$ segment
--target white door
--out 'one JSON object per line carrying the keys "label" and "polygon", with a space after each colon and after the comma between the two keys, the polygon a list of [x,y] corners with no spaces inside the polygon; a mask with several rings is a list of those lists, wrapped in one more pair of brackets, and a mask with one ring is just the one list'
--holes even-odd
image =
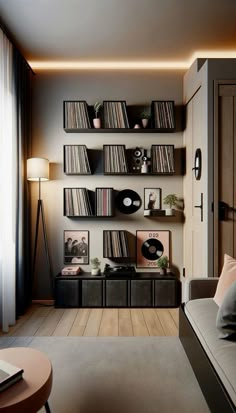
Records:
{"label": "white door", "polygon": [[[207,277],[207,261],[206,257],[207,251],[207,232],[206,211],[203,210],[206,208],[206,181],[207,177],[206,164],[207,142],[204,141],[204,135],[203,131],[204,123],[204,116],[203,93],[201,87],[189,102],[186,107],[187,116],[186,117],[186,128],[184,134],[184,145],[186,149],[186,173],[184,179],[184,206],[185,217],[184,232],[184,265],[186,277]],[[194,165],[195,154],[197,149],[201,150],[202,163],[201,178],[197,180],[193,169]]]}

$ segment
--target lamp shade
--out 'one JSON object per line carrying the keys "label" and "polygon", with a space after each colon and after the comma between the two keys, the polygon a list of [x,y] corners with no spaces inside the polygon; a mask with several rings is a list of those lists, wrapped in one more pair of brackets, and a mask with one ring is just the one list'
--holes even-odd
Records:
{"label": "lamp shade", "polygon": [[40,181],[38,180],[44,181],[49,180],[49,160],[44,158],[29,158],[27,161],[27,179],[31,181]]}

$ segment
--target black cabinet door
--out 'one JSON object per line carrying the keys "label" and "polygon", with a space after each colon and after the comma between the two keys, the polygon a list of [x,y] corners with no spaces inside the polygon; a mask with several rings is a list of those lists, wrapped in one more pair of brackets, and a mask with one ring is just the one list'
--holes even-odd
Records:
{"label": "black cabinet door", "polygon": [[153,306],[152,293],[152,280],[131,280],[131,307],[151,307]]}
{"label": "black cabinet door", "polygon": [[177,280],[155,280],[155,282],[154,303],[155,307],[178,307],[180,304],[179,296],[178,285],[179,284]]}
{"label": "black cabinet door", "polygon": [[59,278],[55,280],[55,307],[79,307],[79,280],[61,279]]}
{"label": "black cabinet door", "polygon": [[128,281],[126,280],[106,280],[105,283],[106,283],[105,294],[105,305],[108,307],[127,307],[128,305]]}
{"label": "black cabinet door", "polygon": [[101,280],[82,280],[82,307],[102,307],[103,305],[103,281]]}

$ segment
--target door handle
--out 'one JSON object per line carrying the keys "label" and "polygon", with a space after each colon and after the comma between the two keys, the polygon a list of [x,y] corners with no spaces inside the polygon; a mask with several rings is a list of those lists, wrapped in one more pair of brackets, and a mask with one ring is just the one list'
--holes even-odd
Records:
{"label": "door handle", "polygon": [[200,208],[201,212],[201,222],[203,222],[203,193],[201,193],[201,201],[200,205],[194,205],[194,208]]}
{"label": "door handle", "polygon": [[219,201],[218,206],[218,211],[219,221],[226,221],[228,217],[228,213],[229,207],[225,202],[221,201]]}

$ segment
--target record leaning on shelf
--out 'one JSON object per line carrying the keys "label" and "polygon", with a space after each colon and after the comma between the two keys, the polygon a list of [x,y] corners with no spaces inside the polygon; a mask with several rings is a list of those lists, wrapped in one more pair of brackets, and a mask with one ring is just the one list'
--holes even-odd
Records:
{"label": "record leaning on shelf", "polygon": [[129,189],[125,189],[125,190],[120,191],[118,195],[116,196],[115,203],[117,208],[121,213],[126,214],[131,214],[137,212],[138,210],[141,206],[141,199],[139,195],[134,191]]}

